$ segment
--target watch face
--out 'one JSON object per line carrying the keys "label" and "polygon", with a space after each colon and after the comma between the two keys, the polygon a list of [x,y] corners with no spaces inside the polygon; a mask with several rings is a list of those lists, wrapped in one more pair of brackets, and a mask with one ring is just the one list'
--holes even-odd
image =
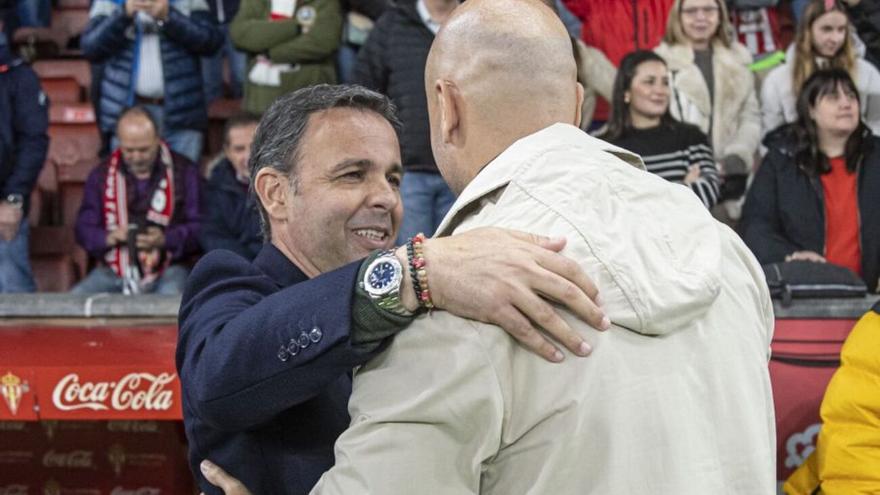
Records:
{"label": "watch face", "polygon": [[379,258],[373,262],[366,274],[365,286],[368,292],[374,295],[383,295],[399,287],[401,272],[400,265],[395,258],[393,262],[387,259]]}

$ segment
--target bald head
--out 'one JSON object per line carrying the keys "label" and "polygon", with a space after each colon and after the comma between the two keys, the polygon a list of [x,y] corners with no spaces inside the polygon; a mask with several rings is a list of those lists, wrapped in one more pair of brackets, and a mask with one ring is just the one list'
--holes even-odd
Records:
{"label": "bald head", "polygon": [[576,66],[569,36],[557,15],[539,0],[468,0],[456,9],[434,40],[426,67],[426,87],[435,157],[446,179],[454,189],[460,191],[484,165],[516,140],[558,122],[578,124],[581,93],[576,80]]}

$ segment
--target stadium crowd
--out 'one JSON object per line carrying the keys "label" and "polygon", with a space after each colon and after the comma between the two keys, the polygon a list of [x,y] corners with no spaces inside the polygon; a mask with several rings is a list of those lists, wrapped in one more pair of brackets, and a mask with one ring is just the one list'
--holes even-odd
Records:
{"label": "stadium crowd", "polygon": [[[82,293],[109,291],[177,293],[198,254],[222,247],[252,258],[261,242],[257,214],[247,192],[248,148],[260,114],[280,95],[318,83],[352,82],[388,95],[400,110],[404,176],[401,193],[406,213],[399,239],[435,230],[455,198],[437,170],[430,146],[423,69],[433,37],[459,1],[217,0],[61,0],[54,6],[46,0],[19,0],[2,5],[0,48],[2,92],[2,200],[0,204],[2,292],[70,289]],[[876,136],[880,123],[880,6],[870,1],[750,2],[707,0],[614,2],[569,0],[549,2],[567,25],[585,93],[581,128],[642,156],[650,172],[690,187],[717,218],[737,227],[762,264],[799,259],[843,265],[860,275],[870,290],[876,291],[880,261],[880,205],[869,199],[878,184]],[[60,40],[51,34],[68,28],[87,7],[80,31]],[[53,276],[33,278],[31,264]]]}
{"label": "stadium crowd", "polygon": [[[249,156],[260,117],[279,97],[316,84],[354,83],[388,96],[399,112],[403,176],[399,185],[404,213],[397,243],[436,230],[456,198],[439,172],[431,148],[424,68],[434,38],[460,0],[4,0],[0,6],[0,292],[70,291],[74,293],[179,294],[195,261],[206,252],[222,248],[252,260],[264,244],[260,215],[250,185]],[[567,26],[584,93],[580,129],[642,157],[647,171],[691,190],[715,218],[735,228],[762,265],[801,260],[847,268],[874,293],[880,286],[880,136],[880,2],[869,0],[643,0],[620,2],[597,0],[545,0]]]}

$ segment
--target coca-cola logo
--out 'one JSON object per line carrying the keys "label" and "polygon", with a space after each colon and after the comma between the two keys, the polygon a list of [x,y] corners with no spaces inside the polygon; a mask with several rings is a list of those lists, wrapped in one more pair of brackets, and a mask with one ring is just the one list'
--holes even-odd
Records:
{"label": "coca-cola logo", "polygon": [[91,468],[94,466],[93,461],[93,451],[77,450],[61,453],[50,449],[43,457],[43,466],[53,468]]}
{"label": "coca-cola logo", "polygon": [[80,382],[79,374],[71,373],[62,378],[55,387],[52,396],[53,406],[63,411],[86,409],[101,411],[110,409],[118,411],[135,411],[146,410],[165,411],[171,408],[173,401],[173,392],[165,387],[177,377],[172,373],[163,373],[156,375],[148,373],[129,373],[116,382]]}
{"label": "coca-cola logo", "polygon": [[118,486],[111,491],[111,495],[160,495],[162,491],[158,488],[152,487],[141,487],[134,489],[126,489],[122,487]]}
{"label": "coca-cola logo", "polygon": [[0,486],[0,495],[29,495],[29,487],[26,485],[14,484],[10,484],[12,485]]}

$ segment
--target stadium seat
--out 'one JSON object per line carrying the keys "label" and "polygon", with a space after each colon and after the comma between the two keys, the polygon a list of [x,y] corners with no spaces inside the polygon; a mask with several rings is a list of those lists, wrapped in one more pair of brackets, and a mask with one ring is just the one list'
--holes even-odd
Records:
{"label": "stadium seat", "polygon": [[51,25],[53,30],[57,30],[63,33],[67,36],[68,40],[78,36],[84,31],[88,23],[88,9],[66,9],[62,10],[54,9],[52,13]]}
{"label": "stadium seat", "polygon": [[49,118],[50,124],[94,124],[96,120],[94,109],[91,103],[60,103],[53,101],[49,109]]}
{"label": "stadium seat", "polygon": [[83,59],[45,59],[36,61],[31,65],[40,78],[48,78],[71,77],[75,78],[81,87],[87,90],[91,84],[91,69],[88,61]]}
{"label": "stadium seat", "polygon": [[58,185],[56,168],[53,162],[47,160],[38,178],[37,184],[31,194],[29,217],[29,222],[31,226],[36,226],[57,225],[60,221],[60,212],[58,208]]}
{"label": "stadium seat", "polygon": [[75,78],[69,77],[63,77],[59,78],[53,78],[41,79],[40,83],[43,90],[49,98],[51,103],[80,103],[83,99],[83,90]]}
{"label": "stadium seat", "polygon": [[48,154],[48,159],[57,165],[60,175],[65,167],[74,165],[78,162],[91,160],[93,164],[97,162],[97,158],[101,145],[100,132],[95,124],[50,124],[49,129],[50,142]]}
{"label": "stadium seat", "polygon": [[68,291],[77,279],[76,267],[71,254],[76,248],[72,229],[67,227],[52,226],[32,227],[30,235],[30,257],[38,291],[43,292],[53,292]]}
{"label": "stadium seat", "polygon": [[90,6],[90,0],[60,0],[56,3],[58,8],[63,10],[74,9],[88,9]]}
{"label": "stadium seat", "polygon": [[223,130],[226,120],[241,111],[241,100],[220,98],[212,102],[208,108],[208,116],[209,120],[208,129],[206,135],[206,144],[204,154],[212,157],[221,151],[223,142]]}

